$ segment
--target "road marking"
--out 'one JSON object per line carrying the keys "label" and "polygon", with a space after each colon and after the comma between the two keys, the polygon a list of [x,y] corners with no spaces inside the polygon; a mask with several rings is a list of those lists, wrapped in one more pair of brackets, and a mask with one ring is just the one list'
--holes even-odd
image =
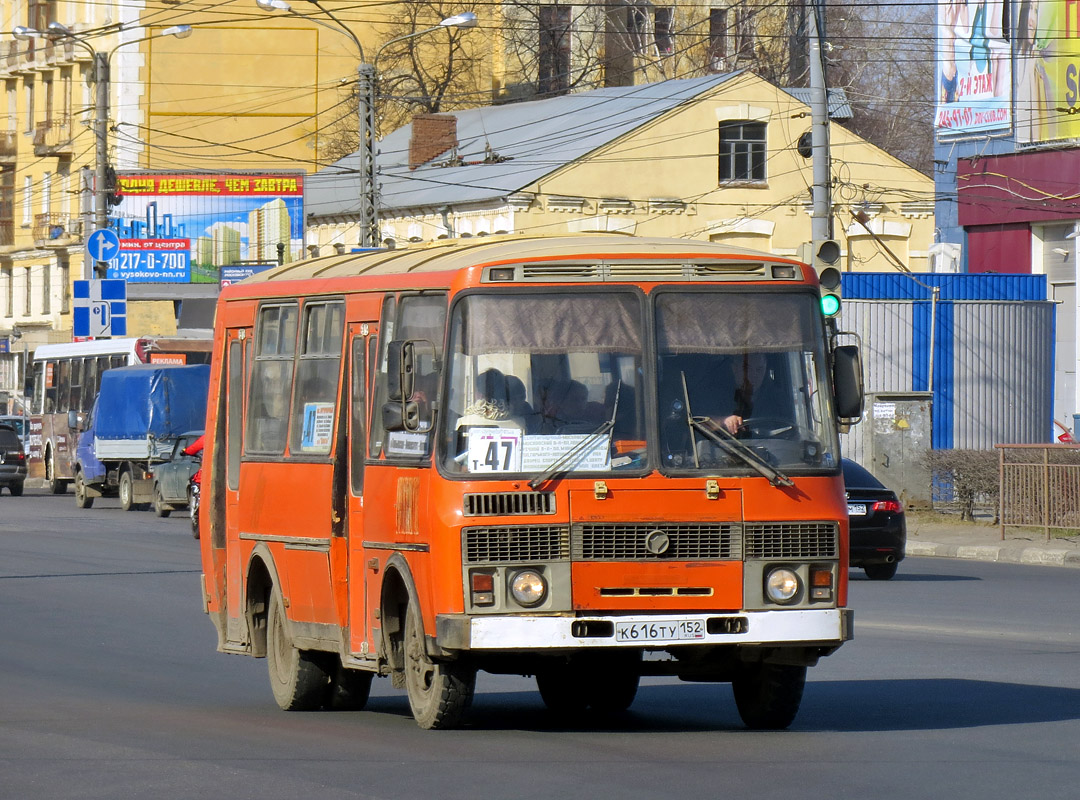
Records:
{"label": "road marking", "polygon": [[894,622],[874,622],[862,621],[856,615],[855,632],[857,638],[860,631],[865,630],[906,634],[924,634],[981,639],[997,639],[1044,644],[1073,644],[1080,643],[1080,631],[1038,631],[995,628],[979,628],[929,624],[918,624]]}

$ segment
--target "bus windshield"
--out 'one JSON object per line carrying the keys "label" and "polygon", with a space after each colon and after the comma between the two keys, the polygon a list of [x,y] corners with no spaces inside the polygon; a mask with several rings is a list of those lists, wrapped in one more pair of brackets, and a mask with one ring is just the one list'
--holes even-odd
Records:
{"label": "bus windshield", "polygon": [[822,328],[814,296],[806,293],[758,294],[750,292],[662,291],[655,296],[657,372],[662,468],[671,472],[759,469],[761,462],[774,470],[804,470],[808,468],[834,468],[837,463],[837,434],[830,405]]}
{"label": "bus windshield", "polygon": [[644,345],[642,297],[634,291],[476,294],[463,297],[454,307],[451,324],[446,411],[442,416],[443,466],[450,473],[520,473],[540,475],[558,466],[558,473],[625,471],[644,466],[646,441],[642,391]]}

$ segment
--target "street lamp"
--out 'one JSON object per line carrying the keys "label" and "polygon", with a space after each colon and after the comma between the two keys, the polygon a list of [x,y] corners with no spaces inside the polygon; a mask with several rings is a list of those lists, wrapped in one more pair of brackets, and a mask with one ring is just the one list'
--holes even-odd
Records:
{"label": "street lamp", "polygon": [[464,12],[445,18],[437,25],[390,39],[381,45],[370,64],[365,60],[363,48],[355,34],[316,0],[307,0],[331,19],[338,27],[329,26],[319,20],[298,13],[284,0],[255,0],[258,7],[270,11],[285,11],[346,34],[357,46],[361,60],[357,70],[359,141],[359,153],[360,246],[365,248],[378,247],[380,243],[375,145],[376,130],[375,121],[375,104],[377,97],[377,63],[380,55],[388,45],[443,29],[459,28],[464,29],[475,28],[479,22],[474,12]]}
{"label": "street lamp", "polygon": [[[188,25],[177,25],[163,29],[160,33],[124,42],[106,52],[98,51],[67,26],[57,21],[49,22],[45,32],[19,25],[11,31],[17,40],[30,40],[36,38],[61,39],[69,41],[90,53],[94,63],[95,102],[94,131],[95,135],[94,226],[95,230],[108,228],[107,176],[108,166],[108,120],[110,85],[110,63],[112,55],[121,47],[165,36],[183,39],[191,35],[193,29]],[[97,270],[101,278],[105,276],[105,262],[99,262]]]}

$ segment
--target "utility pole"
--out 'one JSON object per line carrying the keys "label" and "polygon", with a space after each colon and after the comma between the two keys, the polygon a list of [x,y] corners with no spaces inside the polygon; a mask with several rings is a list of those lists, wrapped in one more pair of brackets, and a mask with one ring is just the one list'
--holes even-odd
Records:
{"label": "utility pole", "polygon": [[375,151],[375,126],[376,70],[374,64],[363,62],[358,67],[358,75],[359,151],[360,232],[359,245],[365,248],[380,247],[380,233],[378,214],[378,193]]}
{"label": "utility pole", "polygon": [[[94,59],[95,95],[95,115],[94,122],[95,140],[94,225],[96,230],[108,228],[108,194],[107,189],[108,145],[108,115],[110,86],[108,53],[96,52],[92,55]],[[105,277],[108,263],[99,261],[95,266],[99,277]]]}
{"label": "utility pole", "polygon": [[812,197],[813,201],[812,222],[812,239],[816,243],[832,238],[831,195],[831,163],[829,145],[829,118],[821,35],[822,25],[820,0],[810,0],[810,65],[811,115],[812,121],[811,136],[813,167]]}

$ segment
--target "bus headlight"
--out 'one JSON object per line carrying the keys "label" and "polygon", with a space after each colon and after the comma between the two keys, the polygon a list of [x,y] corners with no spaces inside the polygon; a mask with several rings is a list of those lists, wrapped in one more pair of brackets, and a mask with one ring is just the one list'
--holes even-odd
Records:
{"label": "bus headlight", "polygon": [[768,599],[777,604],[788,604],[794,601],[799,593],[800,583],[798,576],[793,570],[785,568],[776,568],[769,572],[766,578],[765,587]]}
{"label": "bus headlight", "polygon": [[547,587],[545,579],[538,571],[531,569],[526,569],[518,572],[514,575],[510,585],[512,595],[516,602],[525,607],[533,607],[543,602],[547,593]]}

